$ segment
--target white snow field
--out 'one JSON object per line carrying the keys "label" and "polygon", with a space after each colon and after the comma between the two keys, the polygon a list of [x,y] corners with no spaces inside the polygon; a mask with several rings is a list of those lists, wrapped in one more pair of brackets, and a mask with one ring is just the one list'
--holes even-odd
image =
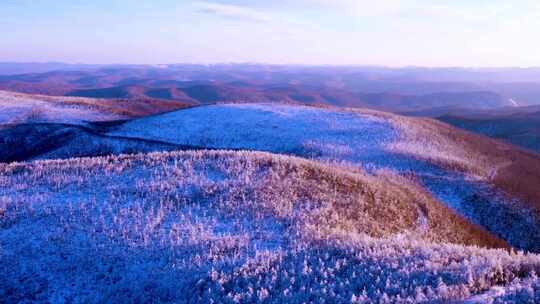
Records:
{"label": "white snow field", "polygon": [[404,179],[387,171],[374,171],[372,175],[349,167],[260,152],[234,151],[199,151],[195,152],[164,152],[144,154],[0,164],[0,299],[7,303],[346,303],[420,303],[424,302],[505,303],[532,303],[540,301],[539,278],[535,275],[540,269],[540,256],[497,249],[484,249],[447,243],[455,238],[459,239],[475,230],[462,223],[450,212],[437,213],[441,206]]}
{"label": "white snow field", "polygon": [[[30,123],[35,122],[49,122],[60,123],[81,124],[87,121],[104,121],[121,119],[126,117],[110,113],[103,112],[88,106],[69,104],[53,101],[49,98],[41,98],[38,96],[14,93],[12,92],[0,91],[0,124]],[[76,100],[77,98],[62,97],[62,98]]]}
{"label": "white snow field", "polygon": [[518,205],[516,201],[493,188],[487,183],[473,176],[447,169],[389,147],[400,143],[407,135],[388,119],[374,113],[362,113],[345,110],[314,108],[316,107],[270,104],[224,104],[198,107],[130,121],[109,134],[162,141],[168,143],[180,144],[211,148],[244,149],[296,155],[320,160],[345,162],[357,165],[369,171],[388,168],[402,174],[413,175],[437,198],[475,223],[479,224],[517,248],[540,252],[540,223],[529,210]]}

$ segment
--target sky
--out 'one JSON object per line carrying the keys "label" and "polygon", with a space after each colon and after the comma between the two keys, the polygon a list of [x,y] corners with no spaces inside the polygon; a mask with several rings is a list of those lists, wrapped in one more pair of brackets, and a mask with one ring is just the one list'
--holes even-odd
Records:
{"label": "sky", "polygon": [[397,66],[456,66],[485,67],[516,66],[523,67],[540,66],[540,1],[536,0],[287,0],[200,0],[88,0],[0,0],[0,61],[17,62],[124,63],[151,64],[178,63],[225,63],[240,62],[286,64],[374,65]]}

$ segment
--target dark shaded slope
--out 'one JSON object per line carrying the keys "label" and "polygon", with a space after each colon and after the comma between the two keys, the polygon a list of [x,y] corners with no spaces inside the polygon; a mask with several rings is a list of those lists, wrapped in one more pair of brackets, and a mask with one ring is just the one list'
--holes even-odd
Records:
{"label": "dark shaded slope", "polygon": [[460,128],[485,135],[494,138],[504,140],[515,145],[530,149],[540,153],[540,110],[531,112],[527,109],[523,109],[522,113],[517,112],[503,113],[479,113],[470,115],[464,114],[460,115],[456,114],[438,117],[439,120]]}
{"label": "dark shaded slope", "polygon": [[180,150],[195,150],[200,148],[184,145],[177,145],[157,141],[117,136],[109,136],[97,132],[107,130],[114,125],[108,125],[102,122],[93,127],[87,127],[64,124],[57,124],[37,123],[35,124],[23,124],[1,127],[0,132],[0,162],[8,162],[25,161],[37,159],[65,159],[75,157],[98,156],[128,153]]}

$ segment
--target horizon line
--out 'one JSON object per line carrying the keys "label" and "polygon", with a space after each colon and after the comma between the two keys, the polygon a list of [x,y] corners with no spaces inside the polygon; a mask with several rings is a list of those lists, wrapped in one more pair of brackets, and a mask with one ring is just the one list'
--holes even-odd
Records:
{"label": "horizon line", "polygon": [[322,63],[318,64],[306,63],[279,63],[257,62],[217,62],[184,62],[162,63],[117,63],[113,62],[109,63],[72,62],[64,61],[12,61],[0,60],[0,64],[51,64],[74,65],[99,66],[152,66],[156,67],[161,66],[186,65],[211,66],[236,65],[268,66],[285,67],[330,67],[375,68],[400,69],[409,69],[413,68],[424,69],[504,69],[540,69],[540,66],[512,66],[508,65],[500,66],[478,66],[442,65],[438,66],[422,65],[397,65],[375,64],[340,64]]}

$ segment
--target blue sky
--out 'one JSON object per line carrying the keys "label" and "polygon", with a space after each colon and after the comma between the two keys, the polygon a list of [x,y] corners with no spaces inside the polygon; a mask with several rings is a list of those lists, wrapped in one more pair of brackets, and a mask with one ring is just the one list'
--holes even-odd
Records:
{"label": "blue sky", "polygon": [[432,66],[540,66],[540,0],[469,0],[446,1],[440,0],[289,0],[176,1],[170,0],[96,0],[92,1],[72,0],[1,0],[0,5],[0,61],[52,61],[98,63],[191,63],[242,62],[316,64],[346,64],[404,66],[409,65]]}

